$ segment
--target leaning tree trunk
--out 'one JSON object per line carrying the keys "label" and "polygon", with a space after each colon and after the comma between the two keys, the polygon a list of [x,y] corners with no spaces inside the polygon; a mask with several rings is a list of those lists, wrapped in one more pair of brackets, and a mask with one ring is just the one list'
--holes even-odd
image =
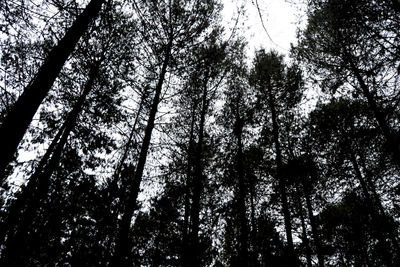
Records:
{"label": "leaning tree trunk", "polygon": [[[23,265],[30,250],[34,249],[37,238],[38,231],[35,231],[33,225],[35,221],[36,215],[49,190],[50,184],[50,178],[57,167],[64,147],[82,109],[87,96],[92,89],[94,81],[98,74],[99,62],[90,69],[89,78],[81,94],[76,103],[64,122],[56,136],[44,155],[35,171],[29,179],[28,184],[24,189],[22,201],[16,200],[17,205],[10,210],[10,215],[7,219],[7,223],[12,227],[7,237],[1,263],[8,265]],[[26,252],[21,251],[22,247]]]}
{"label": "leaning tree trunk", "polygon": [[393,133],[381,109],[377,103],[372,93],[367,85],[364,80],[359,69],[354,62],[351,53],[344,49],[347,60],[350,66],[350,69],[358,82],[360,86],[362,92],[364,96],[367,100],[369,106],[372,111],[379,126],[387,142],[389,150],[391,151],[394,163],[395,163],[400,171],[400,138]]}
{"label": "leaning tree trunk", "polygon": [[[378,224],[382,224],[380,217],[386,214],[379,214],[380,209],[379,208],[379,204],[375,202],[369,191],[367,184],[363,175],[362,174],[354,152],[350,148],[350,160],[353,166],[354,171],[358,180],[359,180],[362,190],[368,206],[371,207],[370,213],[374,221]],[[385,263],[389,266],[393,266],[392,259],[392,255],[395,255],[395,253],[390,253],[390,246],[388,241],[386,240],[385,233],[386,232],[390,238],[395,251],[398,249],[398,244],[396,240],[394,235],[394,231],[392,231],[391,227],[382,227],[383,229],[379,229],[377,233],[379,242],[383,246],[387,248],[382,250],[382,257],[384,257]]]}
{"label": "leaning tree trunk", "polygon": [[5,170],[12,159],[17,150],[18,146],[31,122],[34,115],[48,93],[68,57],[72,52],[80,38],[87,29],[89,24],[99,13],[102,5],[105,0],[92,0],[81,14],[80,14],[61,40],[50,52],[36,75],[23,92],[6,116],[0,128],[0,146],[2,150],[0,154],[0,184],[4,181]]}
{"label": "leaning tree trunk", "polygon": [[170,36],[169,42],[166,48],[164,61],[162,67],[157,85],[156,84],[155,92],[146,127],[137,165],[135,172],[132,176],[131,184],[129,185],[127,190],[128,194],[126,199],[126,203],[119,227],[116,239],[116,244],[111,266],[129,266],[128,259],[129,253],[131,246],[129,231],[133,214],[136,208],[137,197],[139,192],[148,151],[150,146],[151,137],[160,99],[162,88],[169,63],[172,46],[172,36]]}
{"label": "leaning tree trunk", "polygon": [[[112,236],[114,232],[115,224],[118,220],[118,214],[121,212],[122,208],[121,202],[114,206],[113,203],[115,198],[124,199],[126,182],[129,181],[129,175],[124,176],[125,173],[133,174],[134,167],[131,165],[126,166],[125,164],[130,152],[132,147],[137,144],[137,141],[133,139],[137,131],[137,124],[138,124],[144,107],[144,103],[147,96],[145,92],[141,97],[138,109],[136,114],[135,119],[126,143],[123,149],[122,155],[116,166],[113,174],[111,178],[107,184],[107,189],[103,192],[102,197],[105,204],[102,206],[108,208],[110,213],[104,214],[104,217],[108,223],[99,231],[99,237],[106,236]],[[104,252],[109,254],[113,241],[110,237],[106,242],[104,246]],[[105,260],[108,257],[104,257]],[[121,184],[119,187],[119,182]]]}

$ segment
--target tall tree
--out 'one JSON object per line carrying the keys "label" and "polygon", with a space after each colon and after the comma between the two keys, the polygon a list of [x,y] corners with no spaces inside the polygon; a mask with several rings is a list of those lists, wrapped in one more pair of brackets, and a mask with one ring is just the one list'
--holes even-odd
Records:
{"label": "tall tree", "polygon": [[249,104],[250,94],[248,83],[248,75],[245,63],[244,50],[245,46],[241,41],[236,41],[232,46],[229,61],[230,67],[225,94],[225,102],[221,121],[226,130],[227,146],[224,152],[226,155],[226,175],[231,177],[225,179],[229,180],[233,179],[234,198],[232,201],[237,210],[232,210],[232,226],[238,223],[238,241],[237,256],[232,258],[235,266],[249,266],[250,262],[249,251],[249,227],[247,207],[247,201],[249,197],[249,186],[247,180],[247,169],[245,149],[245,136],[248,125],[251,118],[251,113]]}
{"label": "tall tree", "polygon": [[194,71],[190,73],[187,83],[192,96],[192,103],[194,115],[193,126],[194,126],[192,136],[189,136],[189,146],[191,150],[188,160],[188,171],[187,184],[188,188],[187,192],[189,199],[189,205],[187,205],[189,222],[186,231],[188,232],[187,243],[182,245],[184,246],[184,253],[183,260],[185,266],[202,266],[203,261],[200,251],[200,239],[199,230],[201,225],[200,216],[202,209],[203,195],[208,182],[206,173],[207,161],[207,135],[206,124],[207,118],[210,114],[212,104],[215,99],[216,93],[224,77],[227,68],[224,66],[226,53],[226,44],[220,43],[221,33],[220,29],[214,29],[210,36],[209,40],[203,43],[195,53],[195,63]]}
{"label": "tall tree", "polygon": [[[299,100],[301,96],[302,80],[300,69],[294,65],[290,67],[286,67],[282,57],[275,52],[267,52],[260,50],[256,54],[250,76],[250,82],[258,92],[258,100],[262,111],[265,106],[269,111],[268,115],[262,113],[263,119],[269,115],[270,123],[272,131],[272,138],[275,151],[276,177],[278,184],[278,189],[280,195],[288,248],[288,252],[292,261],[292,264],[296,265],[292,233],[292,227],[290,210],[287,192],[287,180],[290,177],[284,177],[282,170],[284,162],[282,147],[282,141],[281,137],[282,131],[280,127],[280,122],[284,110],[293,107]],[[270,127],[266,125],[263,127]]]}
{"label": "tall tree", "polygon": [[4,182],[4,176],[6,167],[11,161],[17,149],[19,144],[31,122],[34,115],[51,88],[61,69],[82,35],[87,29],[90,23],[98,14],[105,0],[92,0],[85,9],[78,17],[59,42],[49,53],[34,79],[29,84],[3,120],[0,129],[0,135],[2,151],[0,158],[0,182]]}
{"label": "tall tree", "polygon": [[[342,171],[346,170],[352,174],[344,176],[344,179],[354,178],[359,186],[363,197],[370,207],[370,214],[372,221],[377,222],[382,216],[386,216],[382,209],[380,198],[377,194],[376,190],[371,190],[375,187],[372,181],[368,182],[360,167],[358,155],[367,154],[374,154],[373,150],[368,152],[359,145],[363,142],[369,142],[370,145],[380,140],[374,140],[376,137],[376,130],[371,127],[367,118],[371,116],[366,105],[358,101],[352,101],[342,98],[343,99],[333,100],[329,103],[325,105],[319,106],[311,113],[311,120],[313,127],[314,137],[318,143],[323,142],[327,145],[336,145],[335,153],[332,152],[330,156],[336,157],[335,162],[329,167],[338,168]],[[395,231],[390,224],[383,224],[380,231],[376,232],[377,236],[381,245],[388,247],[382,251],[382,255],[385,259],[386,264],[392,265],[392,255],[396,258],[398,247]],[[342,188],[338,190],[348,190],[348,188]],[[385,251],[393,251],[390,253],[385,253]],[[319,140],[321,137],[325,141]],[[387,242],[387,238],[392,241]],[[373,195],[377,198],[375,201]],[[349,185],[353,184],[354,182],[349,183]]]}
{"label": "tall tree", "polygon": [[389,146],[395,164],[400,168],[400,150],[398,133],[393,116],[398,97],[395,92],[398,85],[395,80],[395,75],[386,75],[390,73],[398,73],[400,47],[397,42],[399,35],[398,29],[399,25],[398,14],[391,10],[391,1],[370,2],[362,1],[315,0],[310,2],[308,13],[309,19],[306,29],[300,33],[297,52],[301,59],[309,63],[310,70],[322,79],[322,86],[334,93],[339,89],[343,89],[349,93],[350,89],[357,98],[360,94],[366,99],[378,125]]}
{"label": "tall tree", "polygon": [[[195,43],[202,40],[198,35],[206,30],[218,10],[218,6],[215,2],[211,1],[205,3],[195,2],[194,3],[188,2],[168,1],[157,3],[143,3],[143,6],[136,6],[137,10],[142,22],[144,29],[142,32],[144,40],[148,40],[149,48],[153,50],[159,70],[157,81],[154,88],[154,92],[138,160],[134,172],[130,174],[131,176],[127,189],[127,196],[124,200],[124,207],[116,238],[116,243],[115,252],[113,258],[113,264],[123,266],[128,264],[128,258],[131,245],[129,234],[130,227],[133,214],[136,209],[136,202],[139,192],[151,139],[162,90],[168,70],[172,66],[176,69],[180,69],[185,50],[197,44]],[[157,41],[152,37],[157,36]],[[160,27],[162,31],[157,30]]]}

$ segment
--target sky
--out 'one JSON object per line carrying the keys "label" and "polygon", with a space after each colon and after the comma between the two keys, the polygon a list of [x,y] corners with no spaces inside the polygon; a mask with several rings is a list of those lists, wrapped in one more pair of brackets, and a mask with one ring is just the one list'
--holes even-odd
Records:
{"label": "sky", "polygon": [[[249,56],[251,57],[255,50],[262,48],[268,49],[273,49],[283,54],[287,54],[290,48],[290,43],[296,43],[296,30],[301,24],[304,14],[299,3],[296,4],[288,2],[301,2],[299,1],[277,0],[260,0],[256,1],[242,0],[222,0],[224,7],[223,14],[224,20],[227,24],[227,32],[234,25],[237,17],[237,11],[244,3],[245,14],[240,16],[238,26],[242,28],[237,32],[244,35],[248,41]],[[261,14],[262,22],[256,4],[257,2]],[[263,27],[262,20],[265,27]]]}

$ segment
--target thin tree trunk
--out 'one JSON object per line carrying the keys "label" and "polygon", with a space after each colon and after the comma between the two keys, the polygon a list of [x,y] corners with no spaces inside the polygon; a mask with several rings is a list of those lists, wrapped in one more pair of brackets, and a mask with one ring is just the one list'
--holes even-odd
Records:
{"label": "thin tree trunk", "polygon": [[322,253],[321,245],[315,217],[313,213],[313,209],[311,200],[310,195],[310,191],[308,187],[305,183],[302,184],[306,203],[306,205],[310,222],[313,237],[317,255],[318,259],[318,266],[323,267],[324,267],[324,257]]}
{"label": "thin tree trunk", "polygon": [[299,196],[298,199],[298,210],[300,217],[302,227],[302,231],[303,243],[306,249],[306,253],[307,265],[308,267],[312,267],[312,261],[311,256],[312,252],[311,251],[309,239],[308,240],[306,225],[304,216],[303,211],[302,202]]}
{"label": "thin tree trunk", "polygon": [[372,194],[372,198],[375,203],[375,205],[377,205],[378,210],[381,215],[386,215],[386,213],[382,204],[382,202],[381,198],[377,192],[375,183],[371,178],[371,174],[366,165],[365,161],[365,157],[360,153],[358,153],[359,159],[360,157],[361,166],[365,174],[365,179],[368,187]]}
{"label": "thin tree trunk", "polygon": [[184,208],[185,208],[184,213],[184,222],[182,231],[183,235],[182,240],[182,266],[189,266],[189,249],[190,249],[188,236],[189,234],[190,205],[191,191],[191,187],[193,186],[192,181],[193,158],[194,142],[194,130],[195,122],[196,118],[195,117],[196,105],[194,102],[191,115],[191,122],[189,138],[189,142],[187,154],[187,169],[186,178]]}
{"label": "thin tree trunk", "polygon": [[381,109],[376,102],[374,96],[370,91],[362,76],[361,75],[360,71],[353,61],[351,54],[346,50],[345,52],[349,62],[351,70],[355,76],[360,86],[362,91],[368,102],[368,104],[371,109],[386,140],[387,140],[389,149],[391,150],[394,162],[400,170],[400,146],[399,137],[395,136],[389,126]]}
{"label": "thin tree trunk", "polygon": [[127,266],[130,264],[127,262],[131,246],[129,233],[131,222],[136,206],[137,197],[139,192],[148,151],[150,146],[151,137],[154,126],[154,123],[158,108],[158,105],[160,101],[160,97],[170,57],[172,45],[172,36],[171,36],[165,52],[165,56],[158,82],[155,89],[155,93],[145,131],[145,133],[137,165],[135,172],[132,176],[132,180],[130,185],[127,190],[128,194],[124,210],[117,234],[116,245],[112,262],[112,266]]}
{"label": "thin tree trunk", "polygon": [[134,123],[132,127],[129,135],[128,140],[125,145],[125,147],[121,158],[117,166],[113,175],[113,181],[118,181],[120,177],[123,166],[128,156],[129,152],[131,148],[134,135],[137,131],[136,126],[139,120],[139,118],[143,108],[144,102],[146,95],[144,94],[141,98],[139,105],[139,106],[135,119]]}
{"label": "thin tree trunk", "polygon": [[203,188],[203,163],[202,165],[203,157],[203,153],[202,149],[204,140],[204,127],[208,104],[207,95],[207,86],[205,81],[202,98],[202,107],[200,115],[199,133],[196,151],[194,167],[195,170],[193,183],[192,204],[190,218],[191,216],[191,223],[189,239],[190,239],[189,263],[191,267],[196,267],[200,266],[199,243],[199,238],[198,234],[199,230],[199,225],[200,205],[201,195]]}
{"label": "thin tree trunk", "polygon": [[375,209],[376,209],[375,205],[373,204],[371,196],[364,178],[359,167],[357,160],[354,153],[350,147],[350,160],[353,166],[354,171],[358,180],[359,180],[364,196],[367,201],[371,207],[371,208],[375,210],[372,212],[376,213]]}
{"label": "thin tree trunk", "polygon": [[17,150],[18,146],[31,122],[33,117],[43,100],[47,95],[55,80],[68,57],[72,52],[80,38],[87,29],[89,24],[98,14],[102,5],[105,0],[92,0],[85,9],[77,18],[73,24],[68,30],[64,36],[54,48],[50,52],[35,77],[24,90],[22,94],[18,99],[6,116],[0,128],[0,146],[2,149],[2,153],[0,153],[0,184],[4,181],[5,170],[12,159]]}
{"label": "thin tree trunk", "polygon": [[[143,94],[140,101],[138,110],[132,127],[121,158],[118,163],[111,179],[112,179],[107,186],[107,190],[103,195],[105,200],[106,206],[110,208],[109,212],[111,212],[103,217],[110,218],[109,223],[106,227],[104,235],[114,236],[115,232],[115,224],[118,220],[118,215],[121,211],[123,207],[120,202],[119,205],[113,206],[112,204],[116,196],[123,200],[125,196],[126,198],[125,185],[123,182],[130,179],[125,179],[122,182],[123,173],[131,173],[130,169],[133,169],[131,165],[124,168],[124,165],[129,154],[130,149],[132,148],[134,136],[137,130],[136,127],[143,109],[145,99],[148,95]],[[110,237],[106,243],[104,251],[109,253],[111,250],[111,246],[113,241]],[[118,184],[121,180],[121,188],[118,188]]]}
{"label": "thin tree trunk", "polygon": [[279,125],[277,120],[277,116],[275,108],[275,102],[274,98],[272,94],[272,90],[269,85],[268,91],[269,103],[271,114],[271,118],[273,129],[273,137],[275,145],[276,155],[277,175],[280,195],[281,197],[282,211],[284,218],[286,235],[287,239],[287,244],[290,260],[292,266],[298,266],[297,261],[295,256],[293,243],[292,232],[292,228],[290,214],[289,206],[287,196],[285,178],[282,173],[282,159],[280,143],[279,136]]}
{"label": "thin tree trunk", "polygon": [[239,114],[239,103],[237,103],[236,125],[237,141],[238,150],[237,153],[237,161],[236,165],[238,177],[238,209],[240,225],[240,234],[239,241],[240,239],[239,261],[239,265],[244,267],[248,266],[248,229],[246,211],[246,185],[244,180],[243,159],[243,146],[242,142],[243,122]]}
{"label": "thin tree trunk", "polygon": [[257,264],[257,254],[258,250],[256,236],[257,232],[257,228],[255,216],[254,198],[255,196],[254,187],[254,183],[252,180],[250,187],[250,195],[251,215],[251,234],[252,254],[251,262],[250,266],[255,267]]}

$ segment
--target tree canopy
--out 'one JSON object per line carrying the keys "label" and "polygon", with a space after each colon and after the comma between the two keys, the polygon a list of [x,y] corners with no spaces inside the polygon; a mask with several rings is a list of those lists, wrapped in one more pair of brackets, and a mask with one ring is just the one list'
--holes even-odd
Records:
{"label": "tree canopy", "polygon": [[[228,30],[221,17],[224,3],[217,0],[88,0],[82,1],[51,0],[5,1],[0,3],[0,266],[220,266],[243,267],[279,266],[400,266],[399,228],[400,218],[400,6],[397,0],[368,1],[356,0],[304,0],[307,22],[298,30],[297,41],[287,55],[261,47],[250,53],[251,41],[246,39],[239,15],[232,31]],[[311,95],[316,103],[307,102]]]}

